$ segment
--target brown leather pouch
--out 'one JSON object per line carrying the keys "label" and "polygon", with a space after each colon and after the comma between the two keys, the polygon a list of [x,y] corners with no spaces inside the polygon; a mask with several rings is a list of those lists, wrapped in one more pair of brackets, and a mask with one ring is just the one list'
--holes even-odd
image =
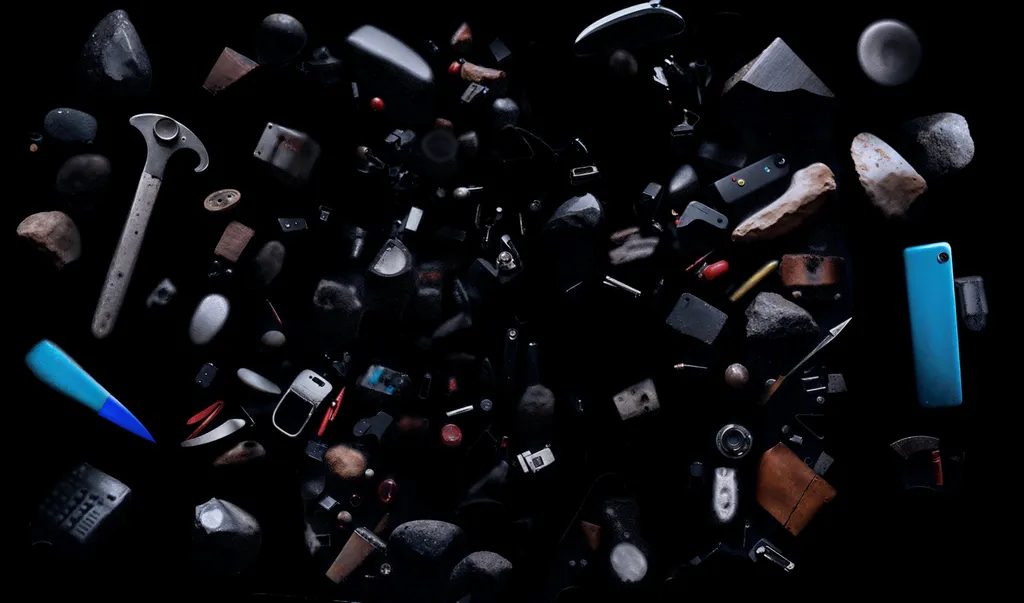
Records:
{"label": "brown leather pouch", "polygon": [[756,496],[759,504],[783,525],[792,534],[797,535],[824,505],[835,497],[837,491],[822,478],[816,474],[784,444],[779,443],[762,455],[758,474]]}

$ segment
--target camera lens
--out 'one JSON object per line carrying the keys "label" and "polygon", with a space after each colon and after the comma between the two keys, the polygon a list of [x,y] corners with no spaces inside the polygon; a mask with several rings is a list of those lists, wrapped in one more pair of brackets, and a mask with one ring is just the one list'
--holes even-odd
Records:
{"label": "camera lens", "polygon": [[776,166],[780,168],[785,166],[787,163],[787,159],[783,156],[780,155],[775,158],[774,162]]}
{"label": "camera lens", "polygon": [[942,263],[946,263],[949,259],[949,257],[948,253],[944,252],[940,252],[937,259],[940,264]]}
{"label": "camera lens", "polygon": [[729,424],[722,427],[718,432],[716,436],[716,445],[720,453],[724,456],[731,459],[739,459],[746,455],[749,451],[752,445],[752,435],[744,426],[736,424]]}

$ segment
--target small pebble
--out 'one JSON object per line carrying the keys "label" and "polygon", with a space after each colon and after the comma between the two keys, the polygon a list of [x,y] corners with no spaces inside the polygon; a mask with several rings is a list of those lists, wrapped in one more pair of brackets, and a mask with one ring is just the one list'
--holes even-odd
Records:
{"label": "small pebble", "polygon": [[338,521],[344,524],[348,524],[352,522],[353,518],[352,514],[346,510],[342,510],[337,516]]}
{"label": "small pebble", "polygon": [[375,472],[372,468],[368,468],[364,473],[364,474],[367,479],[371,479],[375,476]]}

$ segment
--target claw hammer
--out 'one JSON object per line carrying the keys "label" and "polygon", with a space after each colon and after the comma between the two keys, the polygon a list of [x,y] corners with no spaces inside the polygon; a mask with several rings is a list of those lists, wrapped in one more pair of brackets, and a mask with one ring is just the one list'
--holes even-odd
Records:
{"label": "claw hammer", "polygon": [[169,117],[153,113],[143,113],[130,118],[130,123],[142,133],[147,145],[147,158],[129,215],[126,221],[116,250],[111,262],[93,319],[92,330],[94,336],[101,339],[107,337],[112,331],[122,305],[140,252],[143,239],[162,181],[165,167],[170,156],[180,149],[191,149],[199,155],[200,161],[194,172],[202,172],[208,167],[209,159],[206,148],[194,133],[181,123]]}

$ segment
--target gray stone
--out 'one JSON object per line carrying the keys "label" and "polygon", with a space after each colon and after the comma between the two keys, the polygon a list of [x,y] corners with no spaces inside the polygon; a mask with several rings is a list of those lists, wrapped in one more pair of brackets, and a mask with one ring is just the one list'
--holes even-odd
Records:
{"label": "gray stone", "polygon": [[889,145],[871,133],[861,133],[854,138],[851,147],[851,153],[860,182],[871,202],[888,217],[904,217],[915,200],[928,189],[925,181],[904,158]]}
{"label": "gray stone", "polygon": [[397,581],[402,592],[438,593],[444,591],[455,565],[466,555],[466,539],[461,528],[450,523],[433,520],[415,520],[399,525],[392,533],[387,542],[387,561],[393,569],[392,579]]}
{"label": "gray stone", "polygon": [[520,111],[518,104],[513,99],[505,97],[501,97],[494,100],[492,104],[492,111],[495,128],[500,129],[506,126],[513,126],[518,122]]}
{"label": "gray stone", "polygon": [[459,562],[452,571],[450,579],[449,592],[450,598],[459,599],[468,594],[472,596],[472,601],[494,601],[508,585],[513,569],[511,562],[496,553],[485,551],[479,551],[470,554]]}
{"label": "gray stone", "polygon": [[152,70],[149,57],[136,30],[125,11],[117,9],[105,16],[93,30],[81,53],[80,68],[84,81],[90,90],[102,96],[141,96],[149,92],[152,84]]}
{"label": "gray stone", "polygon": [[286,343],[286,337],[280,330],[271,330],[264,333],[261,337],[260,341],[263,346],[270,348],[278,348],[282,346]]}
{"label": "gray stone", "polygon": [[72,219],[65,213],[58,211],[35,213],[25,218],[17,227],[17,234],[22,237],[34,243],[47,254],[59,269],[81,257],[81,239],[79,231]]}
{"label": "gray stone", "polygon": [[903,129],[908,141],[908,157],[926,179],[943,176],[959,171],[968,165],[974,157],[975,147],[966,119],[961,115],[947,112],[918,118],[904,124]]}
{"label": "gray stone", "polygon": [[44,132],[50,137],[63,142],[73,142],[92,143],[97,133],[98,125],[96,119],[90,114],[72,108],[58,108],[50,111],[44,118]]}
{"label": "gray stone", "polygon": [[760,292],[747,308],[745,312],[747,320],[746,334],[748,338],[774,340],[794,336],[816,334],[820,331],[818,325],[807,311],[778,294],[769,292]]}
{"label": "gray stone", "polygon": [[636,59],[633,54],[626,50],[622,49],[618,49],[611,54],[609,60],[609,69],[614,76],[625,79],[635,76],[638,71],[638,64]]}
{"label": "gray stone", "polygon": [[257,38],[257,58],[260,64],[267,65],[280,65],[286,63],[299,55],[306,45],[308,38],[305,28],[297,19],[287,14],[277,13],[267,16],[261,23]]}
{"label": "gray stone", "polygon": [[789,188],[775,201],[759,210],[739,224],[732,233],[732,240],[745,242],[770,239],[789,233],[818,211],[832,191],[836,189],[835,177],[830,168],[822,163],[814,163],[794,173]]}
{"label": "gray stone", "polygon": [[260,525],[253,516],[233,503],[215,498],[195,507],[195,520],[193,536],[193,557],[195,562],[208,573],[215,575],[231,575],[240,573],[252,565],[259,554],[262,538]]}
{"label": "gray stone", "polygon": [[552,391],[544,386],[537,384],[526,389],[518,405],[518,411],[521,422],[534,425],[551,423],[555,410],[555,397]]}
{"label": "gray stone", "polygon": [[279,274],[282,270],[286,252],[284,245],[280,242],[275,240],[265,243],[253,260],[253,271],[256,281],[263,286],[269,285]]}
{"label": "gray stone", "polygon": [[65,161],[58,171],[55,184],[56,190],[61,193],[71,195],[76,195],[96,192],[102,190],[108,182],[111,171],[111,163],[105,156],[97,154],[79,154],[71,157]]}
{"label": "gray stone", "polygon": [[629,584],[639,582],[646,576],[648,569],[647,558],[639,548],[631,543],[623,542],[615,545],[610,554],[610,563],[615,575],[622,583]]}
{"label": "gray stone", "polygon": [[362,310],[362,300],[358,289],[355,285],[347,283],[343,284],[323,278],[318,285],[314,293],[313,303],[317,308],[330,312],[338,311],[343,312],[355,312]]}

